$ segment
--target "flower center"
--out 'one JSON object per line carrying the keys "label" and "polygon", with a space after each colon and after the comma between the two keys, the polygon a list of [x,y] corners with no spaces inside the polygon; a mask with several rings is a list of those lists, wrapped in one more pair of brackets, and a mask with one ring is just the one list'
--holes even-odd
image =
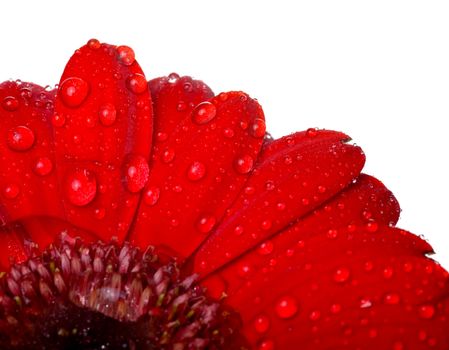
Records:
{"label": "flower center", "polygon": [[9,272],[1,274],[0,283],[0,349],[172,349],[176,350],[199,349],[225,349],[238,335],[239,321],[236,313],[226,309],[222,304],[207,297],[202,287],[196,283],[195,276],[183,277],[174,261],[162,262],[150,247],[145,253],[128,244],[119,245],[114,242],[85,244],[78,239],[63,237],[61,241],[39,254],[35,248],[32,256],[27,262],[13,266]]}

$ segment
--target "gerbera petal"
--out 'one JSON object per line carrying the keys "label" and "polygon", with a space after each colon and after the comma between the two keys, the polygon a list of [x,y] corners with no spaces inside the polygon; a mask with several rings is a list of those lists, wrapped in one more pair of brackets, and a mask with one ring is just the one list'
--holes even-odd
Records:
{"label": "gerbera petal", "polygon": [[[219,298],[222,293],[232,294],[242,287],[254,272],[270,269],[280,256],[291,256],[298,250],[303,249],[308,239],[325,231],[329,238],[336,238],[341,229],[355,230],[357,226],[366,226],[369,230],[374,231],[381,225],[393,225],[398,221],[400,211],[398,202],[390,191],[378,180],[368,175],[360,174],[356,182],[311,213],[307,215],[281,233],[263,242],[257,247],[234,261],[230,261],[223,269],[209,275],[203,282],[214,296]],[[225,291],[223,281],[227,282]]]}
{"label": "gerbera petal", "polygon": [[265,136],[265,125],[263,112],[259,104],[242,92],[225,93],[197,105],[191,112],[176,128],[165,142],[160,144],[153,158],[151,175],[130,237],[130,241],[143,247],[149,244],[155,245],[166,250],[171,254],[183,258],[189,256],[214,228],[223,216],[225,211],[236,198],[253,167]]}
{"label": "gerbera petal", "polygon": [[449,345],[447,330],[449,326],[449,275],[437,264],[423,255],[432,252],[431,247],[418,237],[399,229],[380,225],[374,233],[367,225],[339,230],[338,236],[329,236],[327,230],[309,237],[293,254],[278,255],[276,262],[248,277],[244,286],[229,294],[228,304],[239,309],[245,326],[244,331],[251,343],[260,347],[271,345],[273,349],[296,349],[299,344],[303,348],[323,349],[344,348],[351,349],[364,348],[395,349],[427,349],[433,346],[438,349],[446,349]]}
{"label": "gerbera petal", "polygon": [[279,139],[268,144],[264,150],[243,192],[229,210],[223,222],[202,246],[194,256],[194,270],[203,274],[207,274],[248,250],[313,210],[347,186],[358,176],[366,159],[360,148],[346,143],[349,137],[339,132],[310,130]]}
{"label": "gerbera petal", "polygon": [[2,164],[0,168],[0,221],[6,223],[26,217],[38,215],[51,215],[57,217],[63,217],[63,212],[59,194],[56,174],[51,123],[54,112],[53,104],[55,93],[37,85],[18,81],[9,81],[0,84],[0,131],[4,138],[0,145],[0,155]]}
{"label": "gerbera petal", "polygon": [[127,231],[137,208],[140,192],[148,180],[149,170],[148,162],[152,136],[152,106],[147,82],[140,67],[134,57],[134,53],[129,47],[123,46],[116,47],[90,40],[88,44],[75,52],[68,63],[62,76],[58,91],[55,107],[57,113],[55,117],[59,122],[55,126],[56,156],[59,180],[63,193],[62,199],[68,221],[82,228],[93,231],[107,241],[112,235],[122,239]]}

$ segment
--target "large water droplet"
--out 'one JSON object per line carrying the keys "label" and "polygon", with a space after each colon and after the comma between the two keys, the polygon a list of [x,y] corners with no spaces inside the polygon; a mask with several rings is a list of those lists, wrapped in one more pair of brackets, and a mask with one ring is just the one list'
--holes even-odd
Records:
{"label": "large water droplet", "polygon": [[117,112],[116,114],[116,109],[114,105],[110,103],[108,103],[101,106],[98,113],[99,115],[99,119],[102,125],[107,126],[109,126],[115,123]]}
{"label": "large water droplet", "polygon": [[292,317],[296,315],[298,311],[298,305],[296,299],[290,296],[284,296],[277,300],[275,307],[275,311],[278,316],[283,319],[287,319]]}
{"label": "large water droplet", "polygon": [[258,346],[257,350],[274,350],[274,342],[271,340],[263,340]]}
{"label": "large water droplet", "polygon": [[135,61],[135,54],[132,48],[122,45],[124,46],[118,46],[117,48],[118,58],[120,62],[124,65],[128,66],[132,65]]}
{"label": "large water droplet", "polygon": [[127,86],[132,93],[139,94],[143,93],[148,90],[147,89],[147,82],[145,77],[141,74],[136,73],[129,76],[127,80]]}
{"label": "large water droplet", "polygon": [[47,157],[41,157],[39,158],[38,158],[33,169],[36,174],[40,176],[44,176],[50,174],[53,168],[53,165],[51,160]]}
{"label": "large water droplet", "polygon": [[66,177],[65,182],[64,188],[66,196],[71,203],[77,206],[84,206],[91,202],[95,198],[97,190],[97,183],[96,178],[94,173],[87,169],[76,169]]}
{"label": "large water droplet", "polygon": [[204,164],[198,161],[194,161],[190,166],[187,171],[187,176],[189,180],[193,181],[197,181],[201,179],[205,176],[206,172],[206,168]]}
{"label": "large water droplet", "polygon": [[209,122],[216,117],[217,110],[215,105],[210,102],[206,101],[199,104],[198,104],[192,112],[192,120],[197,124],[201,124],[199,125],[205,124]]}
{"label": "large water droplet", "polygon": [[139,155],[130,155],[124,165],[124,182],[126,187],[130,192],[134,193],[138,192],[143,189],[148,181],[149,177],[149,168],[148,163],[145,158]]}
{"label": "large water droplet", "polygon": [[96,50],[96,49],[100,48],[101,44],[99,41],[99,40],[92,38],[94,39],[90,39],[87,43],[87,46],[92,49]]}
{"label": "large water droplet", "polygon": [[197,225],[196,225],[198,230],[202,233],[206,233],[210,232],[215,225],[216,223],[216,219],[214,216],[208,215],[202,215],[198,220]]}
{"label": "large water droplet", "polygon": [[249,173],[252,169],[254,164],[254,161],[252,157],[248,155],[244,155],[242,156],[237,158],[234,162],[234,167],[237,172],[241,174],[245,174]]}
{"label": "large water droplet", "polygon": [[168,148],[166,149],[165,149],[161,156],[161,160],[165,163],[169,163],[174,160],[175,154],[175,153],[173,149]]}
{"label": "large water droplet", "polygon": [[26,126],[19,126],[11,128],[8,132],[7,137],[7,143],[10,149],[17,151],[25,151],[29,149],[34,145],[35,139],[34,132]]}
{"label": "large water droplet", "polygon": [[63,103],[68,107],[73,108],[77,107],[82,104],[87,97],[89,92],[89,84],[84,80],[80,78],[76,77],[71,77],[64,80],[59,89],[59,94],[61,98]]}
{"label": "large water droplet", "polygon": [[65,124],[66,120],[65,116],[60,114],[54,114],[51,121],[52,121],[53,126],[57,127],[61,127]]}
{"label": "large water droplet", "polygon": [[16,97],[10,96],[8,96],[3,99],[2,104],[3,109],[4,109],[7,111],[12,111],[10,112],[17,110],[19,106],[19,102]]}

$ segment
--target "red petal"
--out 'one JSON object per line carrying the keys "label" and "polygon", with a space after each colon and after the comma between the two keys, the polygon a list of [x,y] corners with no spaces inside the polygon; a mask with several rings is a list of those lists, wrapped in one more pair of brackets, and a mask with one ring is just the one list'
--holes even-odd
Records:
{"label": "red petal", "polygon": [[195,107],[188,117],[183,120],[165,143],[155,150],[149,183],[145,190],[146,194],[137,216],[136,224],[131,235],[131,241],[141,246],[150,244],[164,248],[172,254],[187,257],[205,239],[222,217],[225,211],[234,200],[245,182],[259,152],[265,133],[264,115],[261,108],[257,102],[241,92],[232,92],[220,95]]}
{"label": "red petal", "polygon": [[361,174],[355,183],[313,212],[301,219],[295,224],[274,237],[263,242],[256,248],[234,261],[222,271],[211,275],[203,282],[209,287],[210,291],[215,297],[219,297],[224,291],[223,284],[216,280],[218,276],[227,282],[226,293],[234,294],[247,280],[243,278],[245,270],[249,275],[257,271],[262,271],[276,262],[279,257],[291,256],[297,251],[301,251],[309,239],[326,231],[328,238],[334,238],[338,236],[340,230],[354,230],[358,226],[364,226],[373,232],[378,229],[378,225],[393,225],[398,221],[400,211],[398,203],[391,192],[378,180],[370,176]]}
{"label": "red petal", "polygon": [[194,269],[205,275],[253,247],[311,211],[343,189],[358,175],[364,163],[365,158],[360,148],[344,143],[348,138],[345,134],[329,131],[310,130],[279,139],[270,143],[263,152],[261,159],[247,183],[244,191],[230,209],[222,223],[195,255]]}
{"label": "red petal", "polygon": [[130,48],[100,44],[95,40],[91,40],[87,45],[76,51],[68,63],[62,76],[56,102],[57,121],[55,129],[56,153],[60,185],[64,193],[62,198],[67,218],[72,224],[94,232],[104,239],[117,235],[121,240],[127,231],[134,215],[139,199],[141,190],[148,179],[149,169],[147,161],[149,157],[152,134],[152,108],[147,83],[140,67],[134,59],[134,54]]}
{"label": "red petal", "polygon": [[419,238],[399,229],[381,226],[374,232],[365,225],[361,227],[339,230],[339,235],[330,237],[326,231],[305,240],[303,245],[292,254],[281,254],[268,266],[246,276],[247,280],[243,286],[230,293],[227,303],[240,311],[245,327],[244,332],[252,344],[260,346],[265,342],[273,342],[275,348],[288,350],[300,347],[306,349],[426,349],[430,348],[447,349],[449,345],[447,330],[449,326],[449,274],[423,254],[431,252],[431,247]]}
{"label": "red petal", "polygon": [[39,86],[30,83],[14,82],[10,81],[0,84],[0,129],[4,142],[0,142],[0,155],[2,163],[0,170],[0,219],[5,222],[9,222],[33,215],[50,215],[63,218],[63,212],[59,197],[52,138],[51,121],[54,111],[53,106],[55,91],[50,92]]}

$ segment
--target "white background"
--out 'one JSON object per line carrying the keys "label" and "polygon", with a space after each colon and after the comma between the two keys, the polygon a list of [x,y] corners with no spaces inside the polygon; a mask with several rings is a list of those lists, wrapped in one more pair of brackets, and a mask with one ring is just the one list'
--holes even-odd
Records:
{"label": "white background", "polygon": [[446,124],[449,114],[449,8],[447,1],[361,1],[150,1],[3,1],[0,6],[0,80],[16,78],[45,85],[57,83],[67,60],[76,49],[92,37],[114,44],[126,44],[134,48],[138,59],[148,78],[164,75],[174,71],[204,80],[217,92],[235,89],[243,90],[259,100],[265,111],[269,131],[276,137],[298,130],[315,127],[345,131],[363,148],[367,156],[365,172],[376,175],[395,193],[403,209],[400,226],[423,236],[431,242],[437,252],[436,258],[449,269],[448,197],[448,156],[449,144]]}

